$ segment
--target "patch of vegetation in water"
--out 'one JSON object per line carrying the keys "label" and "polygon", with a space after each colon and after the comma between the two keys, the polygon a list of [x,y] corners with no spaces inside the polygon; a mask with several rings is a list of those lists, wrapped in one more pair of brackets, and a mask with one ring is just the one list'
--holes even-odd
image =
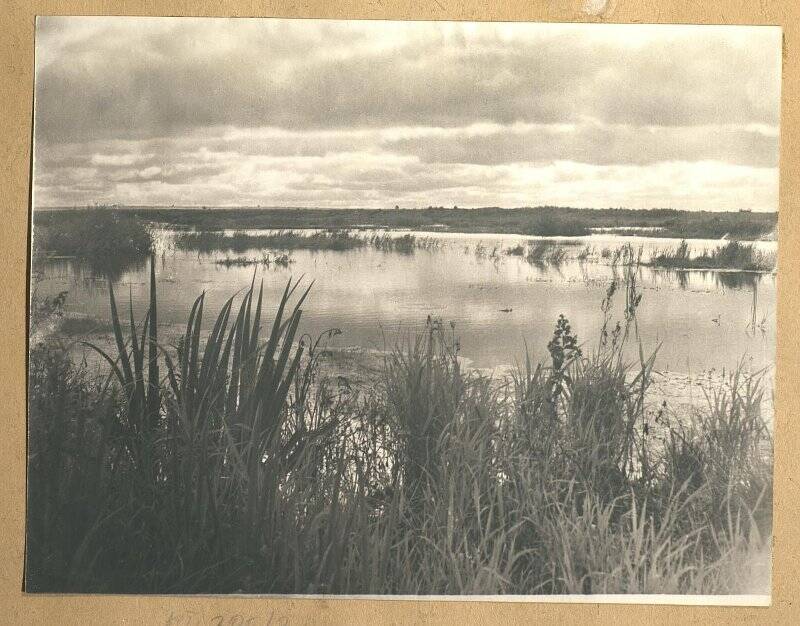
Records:
{"label": "patch of vegetation in water", "polygon": [[375,234],[368,238],[369,244],[375,248],[381,250],[396,252],[403,254],[410,254],[418,250],[435,250],[440,247],[441,243],[436,237],[418,236],[410,233],[398,236],[386,233],[384,234]]}
{"label": "patch of vegetation in water", "polygon": [[286,268],[294,261],[289,255],[284,253],[275,255],[264,254],[261,258],[239,257],[228,257],[214,261],[215,264],[225,267],[240,267],[260,265],[269,267],[272,266]]}
{"label": "patch of vegetation in water", "polygon": [[273,233],[257,234],[239,231],[227,235],[221,232],[206,231],[179,233],[175,241],[177,247],[184,249],[208,253],[218,251],[242,252],[254,249],[265,248],[290,250],[294,249],[345,250],[363,247],[369,244],[366,238],[343,230],[333,230],[308,233],[292,231],[280,231]]}
{"label": "patch of vegetation in water", "polygon": [[550,240],[533,240],[525,244],[520,243],[503,251],[508,256],[521,257],[527,262],[533,265],[559,265],[566,261],[568,257],[568,253],[564,243]]}
{"label": "patch of vegetation in water", "polygon": [[132,265],[143,264],[153,247],[153,237],[147,224],[135,215],[104,207],[98,207],[62,215],[54,213],[37,216],[34,222],[33,242],[35,258],[39,259],[51,256],[71,257],[84,266],[101,275],[115,277]]}
{"label": "patch of vegetation in water", "polygon": [[649,262],[651,266],[678,269],[693,269],[710,270],[717,269],[768,272],[775,270],[775,254],[758,250],[754,245],[735,241],[731,241],[724,245],[696,256],[690,255],[688,243],[684,240],[675,248],[671,250],[663,250],[653,255]]}
{"label": "patch of vegetation in water", "polygon": [[215,231],[182,232],[177,235],[175,241],[176,246],[183,249],[209,253],[218,251],[241,252],[257,249],[294,250],[299,249],[340,251],[370,247],[380,250],[409,254],[418,249],[436,249],[440,243],[433,237],[418,237],[412,234],[399,235],[353,232],[346,230],[325,230],[311,233],[300,231],[279,231],[272,233],[251,233],[238,231],[231,234]]}

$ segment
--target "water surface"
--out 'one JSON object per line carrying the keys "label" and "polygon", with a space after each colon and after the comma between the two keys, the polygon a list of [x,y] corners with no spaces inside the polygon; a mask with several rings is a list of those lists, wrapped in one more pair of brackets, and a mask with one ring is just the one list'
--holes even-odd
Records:
{"label": "water surface", "polygon": [[[535,357],[544,357],[558,315],[566,314],[586,352],[595,347],[602,322],[600,304],[610,283],[623,272],[601,256],[602,248],[615,249],[629,242],[642,249],[645,258],[657,250],[677,246],[678,240],[600,234],[567,240],[571,258],[558,266],[537,266],[501,251],[531,238],[512,235],[413,233],[437,239],[438,248],[406,254],[382,251],[367,247],[344,251],[294,250],[290,267],[224,267],[215,261],[235,257],[260,257],[263,251],[203,254],[175,249],[171,231],[158,232],[157,277],[160,336],[173,339],[181,332],[195,297],[205,291],[208,327],[226,299],[250,285],[255,268],[258,281],[264,280],[266,311],[270,314],[290,276],[315,282],[303,313],[302,329],[314,336],[334,327],[343,331],[334,345],[381,349],[423,326],[429,316],[454,323],[463,356],[480,368],[502,367],[522,360],[526,343]],[[689,373],[733,368],[743,357],[753,369],[774,364],[776,276],[734,272],[679,272],[641,267],[636,277],[643,296],[638,312],[639,334],[646,352],[659,347],[657,369]],[[50,261],[37,270],[36,293],[50,295],[67,290],[66,312],[107,321],[110,315],[106,280],[86,274],[68,260]],[[137,317],[143,318],[148,302],[148,270],[143,266],[126,270],[114,284],[118,299],[127,304],[129,294]],[[694,253],[722,245],[719,241],[690,241]],[[591,260],[580,261],[575,258],[586,245],[592,248]],[[623,293],[617,295],[614,317],[622,317]],[[758,242],[763,249],[775,250],[775,242]]]}

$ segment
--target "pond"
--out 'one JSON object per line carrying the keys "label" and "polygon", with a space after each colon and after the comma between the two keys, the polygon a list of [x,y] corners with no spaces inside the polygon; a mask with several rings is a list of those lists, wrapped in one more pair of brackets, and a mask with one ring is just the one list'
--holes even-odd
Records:
{"label": "pond", "polygon": [[[437,244],[405,254],[367,246],[343,251],[321,250],[291,250],[289,266],[225,266],[218,262],[229,258],[260,257],[264,251],[196,253],[175,247],[173,230],[160,229],[157,234],[157,278],[160,336],[170,342],[181,333],[194,299],[205,290],[208,327],[226,299],[250,285],[254,272],[264,283],[267,316],[272,312],[289,277],[302,277],[303,284],[314,283],[303,313],[302,330],[314,336],[334,327],[342,331],[333,344],[381,350],[424,326],[429,316],[454,325],[463,357],[477,368],[500,368],[523,360],[526,344],[534,358],[543,358],[558,315],[567,316],[586,353],[595,347],[603,318],[599,308],[610,282],[623,271],[612,263],[613,252],[628,243],[641,250],[645,259],[655,251],[677,246],[678,240],[604,234],[558,241],[568,252],[563,262],[537,265],[502,251],[534,238],[515,235],[460,234],[436,232],[412,232],[416,237],[428,237]],[[689,374],[733,369],[743,358],[751,369],[770,368],[775,360],[776,275],[738,272],[689,271],[681,272],[642,267],[637,270],[638,285],[643,297],[637,314],[639,333],[645,354],[659,348],[656,369]],[[66,314],[107,322],[110,313],[107,282],[63,259],[48,261],[35,269],[34,287],[39,297],[67,291]],[[137,319],[143,319],[148,299],[148,269],[145,265],[125,270],[114,285],[119,302],[126,305],[130,294]],[[719,247],[720,241],[690,241],[694,252]],[[618,293],[612,313],[621,318],[625,292]],[[758,242],[757,246],[774,251],[776,242]],[[632,360],[638,357],[637,346],[629,353]],[[408,232],[387,231],[395,236]]]}

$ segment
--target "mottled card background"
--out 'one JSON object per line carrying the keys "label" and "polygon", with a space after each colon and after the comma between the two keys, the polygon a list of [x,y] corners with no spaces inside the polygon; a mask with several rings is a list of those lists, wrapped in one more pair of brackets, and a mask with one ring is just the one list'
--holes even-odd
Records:
{"label": "mottled card background", "polygon": [[[797,478],[800,463],[794,451],[800,443],[800,433],[792,409],[800,399],[796,381],[800,358],[796,348],[800,320],[800,276],[792,270],[800,248],[797,219],[800,176],[800,6],[796,0],[715,0],[711,2],[676,0],[454,0],[396,1],[378,0],[301,0],[293,2],[198,0],[12,0],[3,6],[0,45],[0,122],[3,128],[0,152],[0,206],[2,210],[0,281],[0,354],[0,388],[3,392],[0,458],[1,579],[0,622],[65,624],[82,623],[240,624],[329,623],[484,622],[519,623],[562,621],[566,623],[797,623],[799,611],[795,604],[800,576],[798,515],[800,511]],[[26,306],[35,15],[149,15],[243,16],[604,22],[637,23],[762,24],[784,27],[781,137],[778,355],[776,394],[774,568],[771,608],[573,604],[536,604],[509,602],[238,598],[227,597],[27,596],[21,592],[24,546]]]}

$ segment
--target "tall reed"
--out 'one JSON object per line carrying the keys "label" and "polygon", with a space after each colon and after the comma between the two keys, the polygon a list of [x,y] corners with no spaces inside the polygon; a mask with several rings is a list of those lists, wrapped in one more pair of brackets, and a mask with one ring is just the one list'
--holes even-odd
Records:
{"label": "tall reed", "polygon": [[[761,415],[763,379],[740,368],[727,385],[711,391],[692,424],[680,422],[662,406],[655,424],[649,384],[655,357],[640,346],[638,362],[628,364],[626,346],[637,348],[637,256],[629,249],[602,304],[603,327],[595,346],[581,343],[565,315],[559,318],[547,346],[548,359],[537,363],[528,355],[512,376],[499,378],[463,368],[455,330],[436,320],[386,353],[380,375],[361,388],[337,384],[320,365],[321,349],[334,331],[315,339],[301,333],[302,308],[311,288],[290,280],[278,301],[268,302],[255,282],[208,319],[205,294],[197,297],[177,346],[159,344],[155,269],[151,266],[149,311],[138,328],[131,307],[123,324],[111,285],[109,291],[116,356],[101,350],[110,374],[97,380],[64,353],[42,344],[31,353],[29,492],[27,586],[30,591],[480,594],[531,593],[744,593],[754,581],[741,573],[758,569],[768,555],[771,524],[771,437]],[[612,316],[614,298],[624,297],[622,318]]]}

